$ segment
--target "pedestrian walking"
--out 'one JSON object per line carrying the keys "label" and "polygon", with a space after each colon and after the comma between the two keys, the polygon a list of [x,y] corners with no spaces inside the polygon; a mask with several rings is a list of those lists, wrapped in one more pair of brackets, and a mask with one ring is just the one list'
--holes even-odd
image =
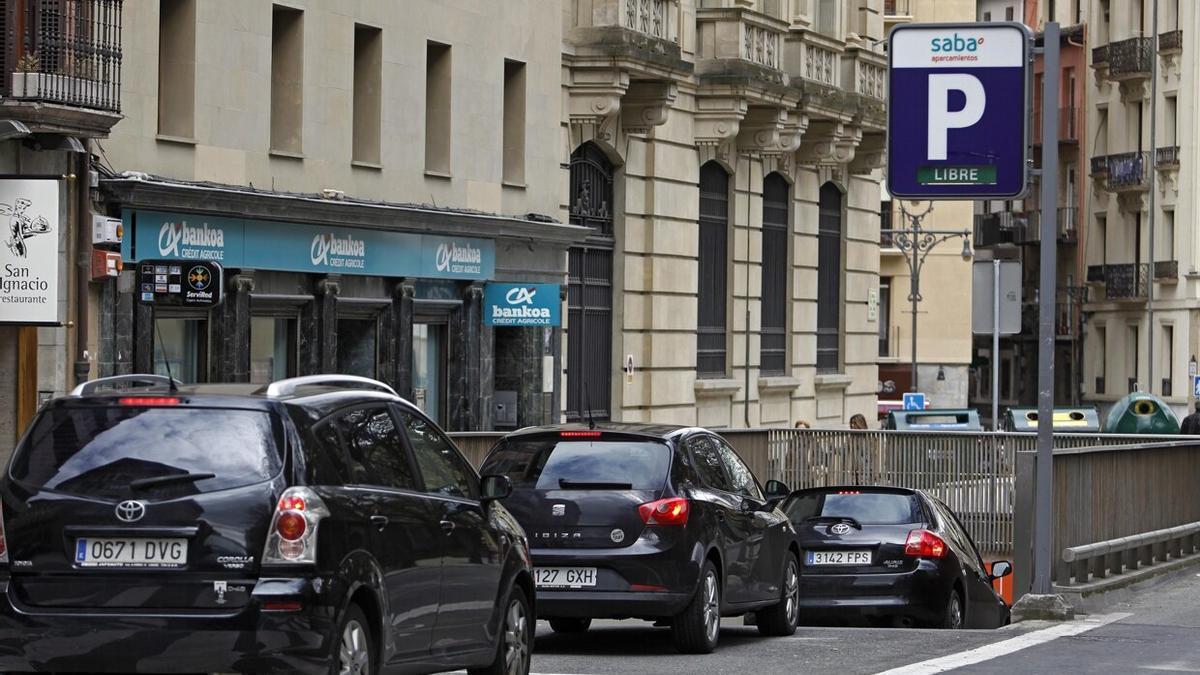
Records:
{"label": "pedestrian walking", "polygon": [[1185,417],[1180,426],[1180,434],[1185,435],[1200,435],[1200,402],[1197,402],[1192,413]]}

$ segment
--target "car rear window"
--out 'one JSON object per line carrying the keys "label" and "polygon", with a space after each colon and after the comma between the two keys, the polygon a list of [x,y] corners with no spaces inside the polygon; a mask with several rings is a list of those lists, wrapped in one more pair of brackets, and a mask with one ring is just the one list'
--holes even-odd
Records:
{"label": "car rear window", "polygon": [[793,522],[800,523],[812,518],[850,517],[863,525],[886,525],[919,523],[925,521],[925,516],[916,495],[911,493],[838,491],[803,493],[790,499],[785,506],[785,512]]}
{"label": "car rear window", "polygon": [[585,489],[621,488],[639,490],[660,490],[666,481],[671,454],[667,444],[649,441],[606,440],[588,441],[551,439],[507,441],[491,454],[481,470],[481,475],[507,474],[516,488],[555,489],[570,489],[573,484]]}
{"label": "car rear window", "polygon": [[[278,419],[264,411],[182,407],[91,407],[50,409],[43,413],[18,451],[11,468],[11,478],[29,487],[79,495],[109,498],[181,496],[240,487],[270,479],[281,471],[282,427]],[[134,482],[188,474],[214,474],[210,476],[150,482],[135,487]]]}

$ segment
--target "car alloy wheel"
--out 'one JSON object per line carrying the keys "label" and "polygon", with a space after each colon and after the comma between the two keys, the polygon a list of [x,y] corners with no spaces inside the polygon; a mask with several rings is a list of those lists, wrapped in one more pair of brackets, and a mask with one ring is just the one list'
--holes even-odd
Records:
{"label": "car alloy wheel", "polygon": [[505,621],[504,638],[505,662],[505,674],[510,675],[527,675],[529,667],[530,651],[528,642],[529,623],[525,605],[519,600],[515,598],[510,601]]}
{"label": "car alloy wheel", "polygon": [[343,629],[339,651],[339,675],[370,675],[370,641],[366,630],[357,619],[350,619]]}
{"label": "car alloy wheel", "polygon": [[799,591],[798,572],[796,563],[794,559],[790,559],[787,564],[785,575],[785,589],[786,615],[787,619],[791,625],[795,625],[798,621]]}
{"label": "car alloy wheel", "polygon": [[706,637],[710,643],[716,643],[720,626],[719,592],[715,572],[711,571],[705,576],[703,592],[704,596],[704,625]]}
{"label": "car alloy wheel", "polygon": [[963,621],[962,602],[958,591],[954,590],[951,595],[945,623],[946,628],[951,629],[962,629]]}

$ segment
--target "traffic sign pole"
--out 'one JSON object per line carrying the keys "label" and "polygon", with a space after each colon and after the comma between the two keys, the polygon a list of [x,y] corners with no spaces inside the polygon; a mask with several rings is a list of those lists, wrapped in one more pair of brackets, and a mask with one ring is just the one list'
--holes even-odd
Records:
{"label": "traffic sign pole", "polygon": [[1058,148],[1058,125],[1057,108],[1059,85],[1059,52],[1060,28],[1057,22],[1047,22],[1043,34],[1042,145],[1039,306],[1038,405],[1037,453],[1035,487],[1034,558],[1033,594],[1048,595],[1052,593],[1051,571],[1053,472],[1053,425],[1049,423],[1053,414],[1057,243],[1056,236]]}
{"label": "traffic sign pole", "polygon": [[998,414],[999,406],[999,345],[1000,325],[1001,263],[999,259],[993,259],[992,263],[993,271],[993,322],[991,363],[992,367],[992,423],[994,431],[998,431],[1000,427]]}

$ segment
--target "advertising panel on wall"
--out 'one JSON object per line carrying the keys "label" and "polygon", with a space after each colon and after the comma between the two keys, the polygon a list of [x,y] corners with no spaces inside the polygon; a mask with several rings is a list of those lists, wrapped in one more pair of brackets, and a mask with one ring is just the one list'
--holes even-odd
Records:
{"label": "advertising panel on wall", "polygon": [[556,284],[488,283],[484,290],[484,324],[494,326],[557,326],[561,325],[560,310],[560,286]]}
{"label": "advertising panel on wall", "polygon": [[57,178],[0,177],[0,324],[57,325],[61,323],[59,312],[59,281],[60,197],[61,181]]}
{"label": "advertising panel on wall", "polygon": [[127,235],[122,256],[131,262],[148,258],[172,260],[209,260],[219,263],[226,269],[238,268],[355,275],[481,280],[493,278],[495,267],[495,245],[491,240],[449,235],[440,235],[202,215],[136,210],[127,210],[123,216]]}

